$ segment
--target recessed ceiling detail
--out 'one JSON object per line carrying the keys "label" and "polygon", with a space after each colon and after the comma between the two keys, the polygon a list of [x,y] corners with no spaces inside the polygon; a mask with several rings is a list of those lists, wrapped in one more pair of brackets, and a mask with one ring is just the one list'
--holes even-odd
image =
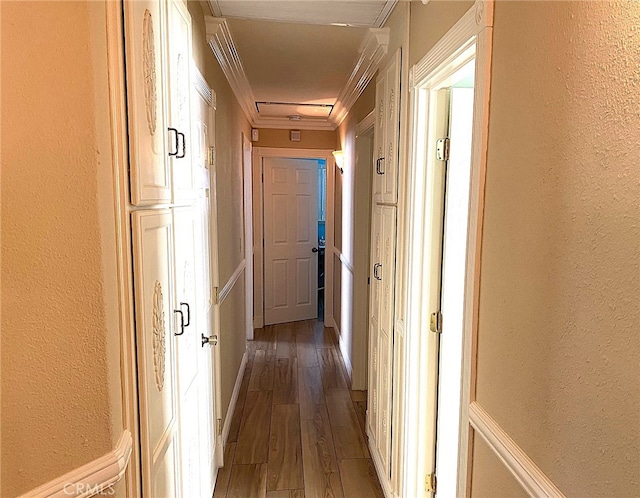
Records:
{"label": "recessed ceiling detail", "polygon": [[281,102],[256,102],[256,108],[260,117],[275,118],[286,118],[290,120],[299,121],[303,119],[319,119],[324,120],[328,119],[334,106],[330,104],[285,103]]}
{"label": "recessed ceiling detail", "polygon": [[[297,129],[336,129],[376,72],[386,53],[389,40],[389,28],[343,28],[332,26],[310,26],[242,20],[229,20],[207,16],[205,20],[207,40],[252,127],[279,128],[287,129],[291,127],[290,117],[296,120]],[[233,39],[237,31],[240,35],[237,42]],[[245,67],[245,56],[248,63]]]}
{"label": "recessed ceiling detail", "polygon": [[260,0],[207,0],[214,16],[219,17],[262,20],[310,24],[368,27],[382,27],[398,0],[321,0],[317,1],[305,0],[292,1],[288,0],[272,0],[268,1]]}

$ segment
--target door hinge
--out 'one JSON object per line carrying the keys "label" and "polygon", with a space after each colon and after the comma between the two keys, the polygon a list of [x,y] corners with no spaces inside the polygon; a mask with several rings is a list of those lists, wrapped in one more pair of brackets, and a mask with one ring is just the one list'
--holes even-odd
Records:
{"label": "door hinge", "polygon": [[431,313],[430,320],[430,330],[435,333],[441,333],[442,331],[442,327],[443,317],[441,311],[436,311],[438,312]]}
{"label": "door hinge", "polygon": [[435,494],[437,490],[437,482],[436,475],[433,473],[426,475],[425,482],[425,490],[426,492]]}
{"label": "door hinge", "polygon": [[217,435],[220,436],[222,435],[223,430],[223,426],[222,419],[220,418],[218,418],[216,422],[216,427]]}
{"label": "door hinge", "polygon": [[449,160],[450,152],[450,138],[441,138],[436,141],[436,157],[438,160],[447,161]]}
{"label": "door hinge", "polygon": [[215,147],[213,146],[209,146],[208,149],[208,156],[207,158],[208,166],[213,167],[215,162]]}
{"label": "door hinge", "polygon": [[219,287],[213,287],[213,304],[218,305],[219,303]]}

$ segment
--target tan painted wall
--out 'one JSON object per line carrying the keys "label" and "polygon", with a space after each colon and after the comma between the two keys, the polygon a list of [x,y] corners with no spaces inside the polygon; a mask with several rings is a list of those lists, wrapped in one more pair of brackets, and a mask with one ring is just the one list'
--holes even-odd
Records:
{"label": "tan painted wall", "polygon": [[[299,149],[326,149],[333,150],[337,147],[335,131],[327,130],[301,130],[301,139],[298,143],[290,141],[290,130],[272,129],[261,128],[259,131],[259,140],[253,143],[254,147],[296,148]],[[295,129],[294,125],[291,129]]]}
{"label": "tan painted wall", "polygon": [[439,41],[459,19],[465,13],[471,8],[474,2],[466,0],[455,1],[445,0],[431,0],[425,5],[421,2],[410,2],[410,42],[409,65],[413,66]]}
{"label": "tan painted wall", "polygon": [[636,83],[640,78],[640,5],[631,3],[577,2],[499,2],[496,7],[481,296],[478,377],[478,400],[567,496],[638,496],[640,492],[640,242],[640,116],[640,97]]}
{"label": "tan painted wall", "polygon": [[[639,332],[640,268],[639,200],[640,196],[638,90],[640,46],[640,7],[632,3],[579,2],[496,2],[485,221],[481,275],[478,363],[478,401],[567,496],[637,496],[640,492],[640,336]],[[412,2],[411,63],[427,53],[436,38],[419,30],[443,18],[450,25],[466,10],[459,3],[431,1],[426,7]],[[509,490],[509,496],[519,494],[497,460],[482,443],[474,449],[473,496],[496,496],[496,490]]]}
{"label": "tan painted wall", "polygon": [[16,2],[2,4],[2,74],[12,76],[2,81],[2,340],[2,496],[16,496],[107,453],[121,434],[118,323],[115,283],[115,252],[107,82],[105,8],[103,1],[77,2]]}
{"label": "tan painted wall", "polygon": [[[367,356],[357,353],[366,350],[366,323],[363,329],[362,321],[354,320],[355,316],[361,317],[362,305],[367,303],[362,300],[362,292],[368,293],[366,278],[356,281],[354,277],[368,273],[368,257],[361,257],[368,254],[369,241],[362,231],[363,213],[368,213],[371,201],[370,192],[370,162],[356,162],[356,126],[375,106],[375,83],[371,82],[357,100],[338,130],[339,148],[343,151],[344,175],[336,169],[336,185],[334,205],[335,221],[334,231],[336,248],[340,251],[345,263],[336,256],[334,263],[334,319],[342,337],[344,347],[350,363],[362,373],[356,376],[354,388],[365,389],[364,374],[366,367],[361,361]],[[346,298],[352,304],[347,307],[340,305]],[[356,237],[356,232],[359,228],[361,237]],[[347,291],[348,295],[343,297],[343,290]],[[359,220],[360,226],[355,226]]]}
{"label": "tan painted wall", "polygon": [[[249,137],[250,126],[206,40],[203,9],[199,1],[188,1],[188,8],[192,18],[193,34],[193,57],[204,76],[217,95],[216,124],[215,136],[216,140],[217,186],[220,286],[224,286],[244,259],[244,230],[242,133]],[[222,376],[222,407],[225,417],[246,345],[244,278],[243,273],[221,307],[220,351]]]}

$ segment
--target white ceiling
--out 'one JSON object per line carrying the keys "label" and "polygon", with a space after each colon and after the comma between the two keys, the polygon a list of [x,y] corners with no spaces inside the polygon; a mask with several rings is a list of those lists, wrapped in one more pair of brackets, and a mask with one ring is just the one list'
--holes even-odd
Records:
{"label": "white ceiling", "polygon": [[309,0],[208,0],[214,16],[221,17],[276,21],[323,25],[342,24],[363,27],[381,27],[395,4],[398,0],[325,0],[321,1]]}
{"label": "white ceiling", "polygon": [[[335,127],[335,116],[330,115],[340,95],[348,86],[361,57],[362,44],[370,33],[370,28],[377,28],[383,24],[397,0],[353,1],[332,0],[327,1],[297,0],[207,0],[214,17],[226,19],[226,24],[250,91],[244,86],[240,93],[251,96],[251,105],[259,118],[280,118],[280,128],[288,124],[285,120],[294,115],[297,121],[291,121],[291,127],[302,124],[298,117],[309,127]],[[235,78],[230,79],[233,88]]]}

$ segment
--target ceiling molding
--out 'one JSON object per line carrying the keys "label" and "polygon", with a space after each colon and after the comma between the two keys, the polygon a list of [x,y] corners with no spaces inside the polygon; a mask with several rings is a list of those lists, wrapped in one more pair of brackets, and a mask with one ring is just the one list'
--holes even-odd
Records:
{"label": "ceiling molding", "polygon": [[[375,22],[375,27],[382,27],[385,23],[399,0],[387,0],[383,8]],[[422,0],[422,2],[426,4],[430,0]],[[209,2],[213,2],[217,3],[217,0],[209,0]]]}
{"label": "ceiling molding", "polygon": [[386,53],[389,41],[389,28],[370,28],[360,47],[358,58],[344,88],[340,92],[333,109],[328,119],[306,118],[296,121],[292,121],[286,118],[266,118],[259,115],[256,106],[256,100],[233,39],[226,19],[209,16],[205,16],[206,34],[207,41],[230,85],[241,107],[252,127],[261,128],[320,130],[333,130],[339,126],[373,77]]}
{"label": "ceiling molding", "polygon": [[329,119],[335,127],[339,126],[346,116],[351,108],[367,86],[375,74],[387,52],[390,32],[389,28],[370,28],[359,50],[359,57],[345,86],[340,93]]}
{"label": "ceiling molding", "polygon": [[205,2],[208,6],[210,10],[212,16],[217,17],[222,17],[222,13],[218,0],[204,0]]}
{"label": "ceiling molding", "polygon": [[238,100],[241,107],[250,123],[254,124],[258,117],[257,111],[255,107],[255,98],[237,50],[231,35],[227,21],[223,18],[216,18],[209,16],[205,16],[206,34],[207,41]]}

